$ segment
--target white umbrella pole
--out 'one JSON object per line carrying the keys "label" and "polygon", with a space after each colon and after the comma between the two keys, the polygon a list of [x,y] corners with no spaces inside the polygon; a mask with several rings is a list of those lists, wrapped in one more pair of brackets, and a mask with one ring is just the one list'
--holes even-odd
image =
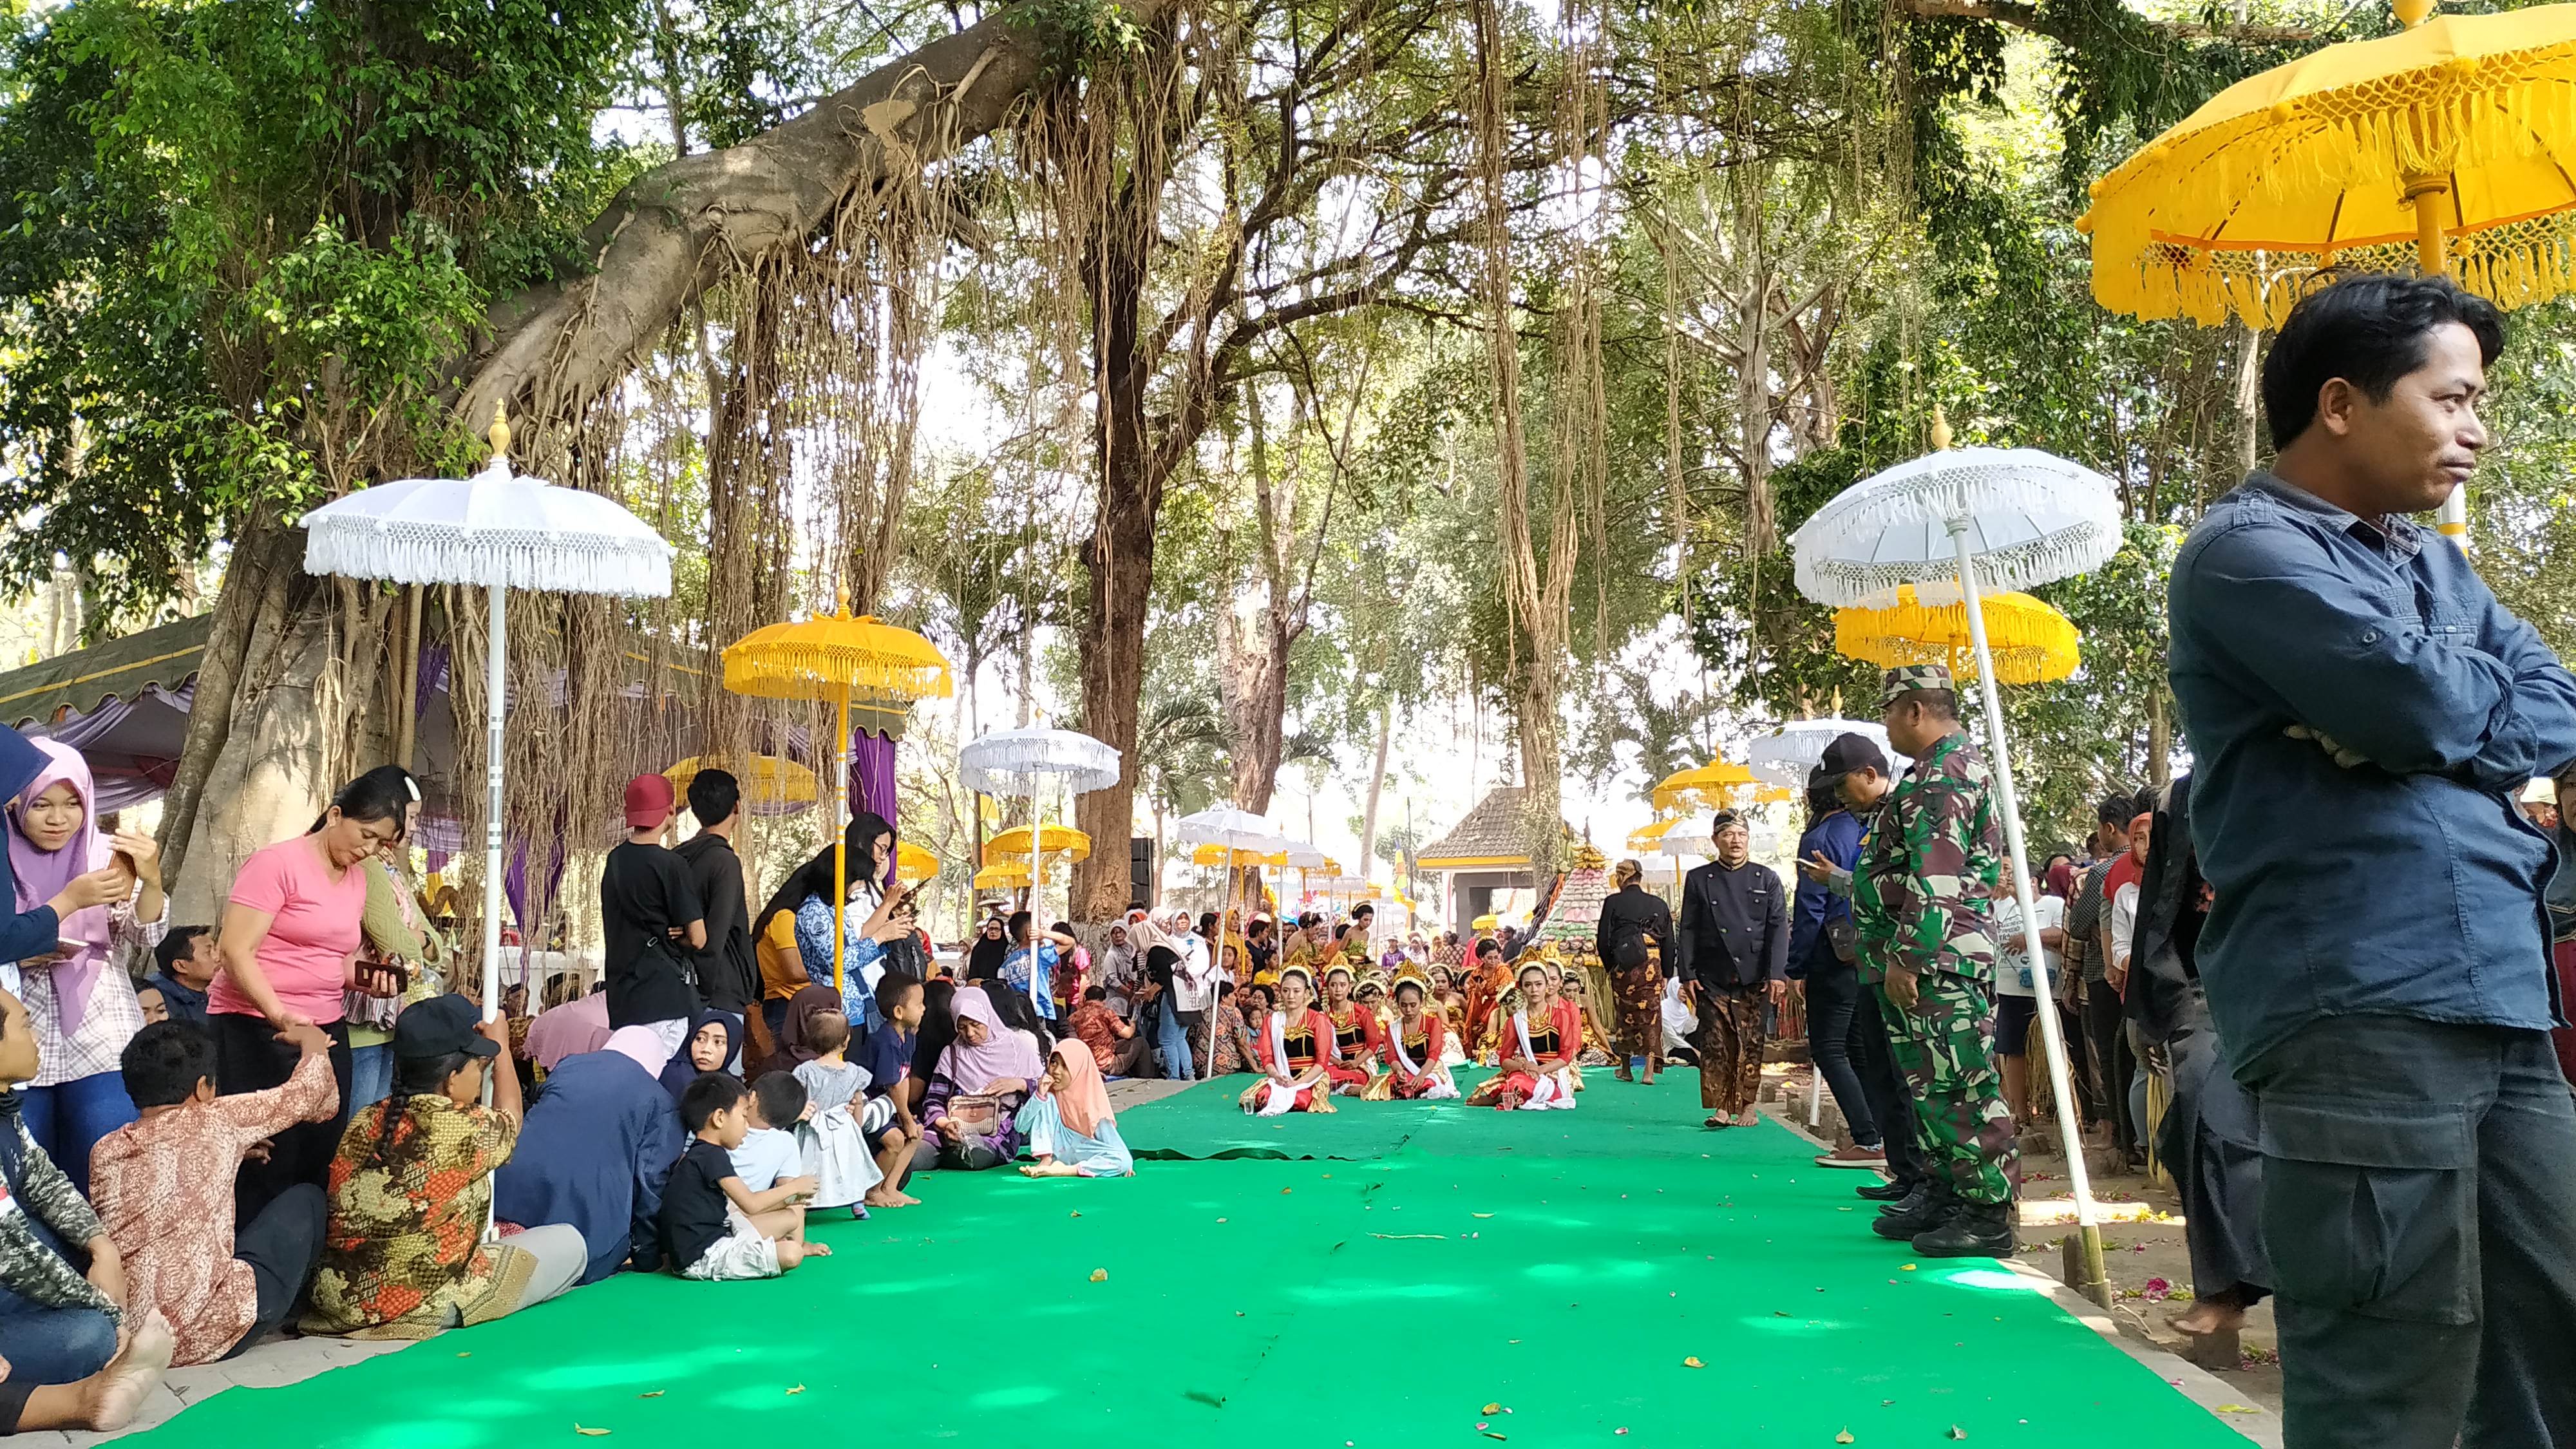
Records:
{"label": "white umbrella pole", "polygon": [[[503,869],[504,735],[506,701],[505,664],[507,638],[505,586],[495,584],[488,589],[489,628],[486,667],[487,726],[485,907],[483,922],[482,992],[483,1020],[491,1021],[500,1015],[500,986],[501,912],[505,897]],[[486,1078],[487,1101],[491,1086]]]}
{"label": "white umbrella pole", "polygon": [[1027,909],[1031,915],[1028,971],[1030,1000],[1040,1019],[1045,1020],[1047,1015],[1041,997],[1037,967],[1037,950],[1039,942],[1039,916],[1042,910],[1045,853],[1043,849],[1043,787],[1032,776],[1031,823],[1030,883]]}
{"label": "white umbrella pole", "polygon": [[1994,758],[1995,779],[2015,892],[2039,1008],[2036,1013],[2046,1054],[2078,1221],[2086,1281],[2075,1286],[2088,1297],[2107,1307],[2108,1285],[2102,1238],[2086,1165],[2066,1049],[2061,1034],[2034,902],[2005,728],[1968,535],[1969,520],[1963,516],[1948,521],[1959,562],[1959,576],[1979,672],[1979,690]]}

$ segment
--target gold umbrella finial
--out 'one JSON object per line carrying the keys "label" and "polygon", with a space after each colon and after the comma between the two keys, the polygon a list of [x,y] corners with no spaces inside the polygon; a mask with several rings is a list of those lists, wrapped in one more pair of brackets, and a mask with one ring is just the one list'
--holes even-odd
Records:
{"label": "gold umbrella finial", "polygon": [[506,461],[512,435],[507,419],[505,403],[496,399],[491,423],[487,436],[492,448],[493,461]]}
{"label": "gold umbrella finial", "polygon": [[2403,26],[2411,29],[2425,22],[2437,7],[2437,0],[2392,0],[2392,10]]}
{"label": "gold umbrella finial", "polygon": [[1952,445],[1952,432],[1943,407],[1936,403],[1933,409],[1929,431],[1931,446],[1934,451],[1947,451]]}

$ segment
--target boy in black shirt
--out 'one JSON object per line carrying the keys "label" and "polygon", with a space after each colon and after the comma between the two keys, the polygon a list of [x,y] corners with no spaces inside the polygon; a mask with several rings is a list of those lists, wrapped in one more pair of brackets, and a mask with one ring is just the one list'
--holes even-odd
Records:
{"label": "boy in black shirt", "polygon": [[756,1016],[762,986],[750,936],[743,868],[730,840],[742,820],[739,781],[723,769],[702,769],[691,779],[687,792],[689,806],[699,823],[699,833],[671,853],[686,866],[703,915],[705,946],[695,959],[698,990],[708,1008],[742,1018]]}
{"label": "boy in black shirt", "polygon": [[701,1008],[700,995],[683,963],[706,945],[703,911],[687,865],[659,843],[672,817],[676,796],[670,781],[660,774],[642,774],[630,781],[625,790],[626,842],[609,852],[600,881],[610,1027],[642,1026],[655,1031],[675,1055],[683,1047],[691,1017]]}
{"label": "boy in black shirt", "polygon": [[746,1089],[737,1077],[706,1072],[682,1093],[681,1116],[693,1139],[671,1171],[662,1196],[658,1226],[667,1265],[682,1276],[699,1281],[734,1281],[774,1277],[797,1266],[806,1256],[829,1256],[829,1246],[803,1241],[804,1213],[800,1203],[810,1190],[810,1179],[789,1179],[766,1193],[752,1193],[736,1173],[730,1153],[744,1142],[751,1128]]}

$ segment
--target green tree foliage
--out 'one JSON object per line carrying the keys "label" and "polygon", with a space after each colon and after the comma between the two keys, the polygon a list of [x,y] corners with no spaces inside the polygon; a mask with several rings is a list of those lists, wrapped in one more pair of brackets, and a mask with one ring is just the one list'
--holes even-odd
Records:
{"label": "green tree foliage", "polygon": [[103,561],[101,617],[159,600],[223,528],[262,505],[280,509],[361,478],[464,459],[472,445],[448,428],[435,402],[442,364],[460,353],[491,301],[575,261],[575,236],[631,163],[622,146],[597,140],[593,125],[638,20],[634,0],[418,0],[404,5],[93,1],[21,16],[0,65],[0,356],[0,445],[17,463],[0,487],[0,508],[44,521],[0,548],[0,588],[28,585],[59,551]]}

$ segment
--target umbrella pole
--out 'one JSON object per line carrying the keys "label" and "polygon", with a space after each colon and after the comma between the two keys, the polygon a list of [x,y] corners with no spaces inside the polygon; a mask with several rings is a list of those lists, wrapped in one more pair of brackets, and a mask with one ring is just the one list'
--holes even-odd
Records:
{"label": "umbrella pole", "polygon": [[1038,918],[1042,907],[1044,866],[1043,835],[1043,791],[1034,774],[1031,778],[1031,841],[1028,897],[1026,908],[1031,916],[1029,944],[1028,989],[1032,1005],[1043,1022],[1048,1016],[1042,999],[1037,968],[1037,949],[1040,941]]}
{"label": "umbrella pole", "polygon": [[[500,1015],[500,965],[501,910],[505,897],[503,872],[504,734],[506,700],[505,663],[507,641],[505,585],[491,585],[488,592],[489,633],[486,666],[487,724],[485,894],[482,973],[483,1019],[488,1022]],[[491,1086],[487,1074],[485,1090],[487,1102]]]}
{"label": "umbrella pole", "polygon": [[2085,1281],[2073,1285],[2084,1295],[2107,1309],[2109,1292],[2103,1242],[2085,1160],[2066,1047],[2062,1038],[2044,950],[2041,944],[2003,717],[1977,588],[1975,562],[1967,534],[1968,519],[1962,516],[1948,522],[1959,561],[1959,577],[1980,674],[1979,689],[1994,759],[1995,780],[2003,821],[2013,887],[2040,1008],[2036,1014],[2041,1030],[2078,1221]]}
{"label": "umbrella pole", "polygon": [[[2447,275],[2447,240],[2440,213],[2452,194],[2448,178],[2443,176],[2408,177],[2404,194],[2416,217],[2419,272],[2426,277]],[[2440,505],[2437,515],[2438,532],[2464,546],[2467,532],[2467,490],[2464,482]]]}
{"label": "umbrella pole", "polygon": [[833,987],[836,995],[844,995],[844,963],[847,899],[847,823],[854,818],[849,799],[851,767],[849,757],[848,694],[845,690],[840,697],[834,752],[835,771],[840,788],[838,796],[841,807],[833,838],[835,877],[833,924]]}

